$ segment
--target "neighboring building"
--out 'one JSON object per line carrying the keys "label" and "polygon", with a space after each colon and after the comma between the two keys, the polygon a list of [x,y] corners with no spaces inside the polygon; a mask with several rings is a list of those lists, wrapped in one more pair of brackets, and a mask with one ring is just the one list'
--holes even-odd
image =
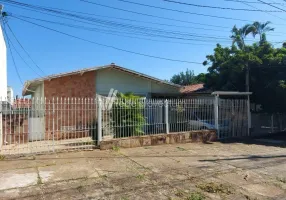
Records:
{"label": "neighboring building", "polygon": [[7,100],[12,106],[14,102],[14,95],[12,87],[8,86],[7,89]]}
{"label": "neighboring building", "polygon": [[203,83],[198,83],[200,84],[195,84],[184,86],[181,87],[180,92],[183,98],[193,98],[200,97],[213,98],[211,94],[212,92],[212,91],[206,88],[205,88]]}
{"label": "neighboring building", "polygon": [[165,97],[175,97],[180,95],[180,88],[181,86],[158,79],[141,73],[118,66],[114,64],[110,64],[110,65],[79,70],[71,72],[53,75],[42,78],[29,81],[26,82],[23,89],[23,96],[30,95],[33,97],[44,97],[48,98],[55,97],[75,97],[86,98],[84,97],[92,98],[96,96],[96,94],[107,96],[111,89],[117,90],[122,93],[131,92],[137,95],[148,98]]}

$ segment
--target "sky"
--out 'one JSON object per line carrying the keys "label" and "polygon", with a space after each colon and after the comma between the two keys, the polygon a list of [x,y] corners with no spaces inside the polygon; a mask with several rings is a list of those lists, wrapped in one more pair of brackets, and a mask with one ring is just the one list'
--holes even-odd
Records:
{"label": "sky", "polygon": [[[286,12],[275,13],[228,10],[196,7],[159,0],[128,0],[128,1],[182,11],[239,19],[247,21],[214,18],[164,10],[142,6],[116,0],[87,0],[105,5],[169,19],[156,18],[104,7],[77,0],[51,0],[47,1],[29,0],[24,0],[20,2],[30,4],[86,13],[91,17],[102,20],[107,20],[131,26],[139,26],[145,28],[160,29],[166,31],[180,32],[195,35],[194,37],[189,36],[188,40],[147,36],[137,35],[127,30],[126,37],[115,35],[118,31],[123,31],[116,27],[105,27],[100,24],[84,24],[74,20],[69,20],[15,7],[0,0],[0,4],[4,4],[4,11],[33,22],[65,33],[91,41],[138,53],[178,60],[202,63],[207,55],[212,53],[217,43],[227,46],[231,46],[230,31],[235,24],[238,28],[254,21],[265,22],[270,20],[275,31],[268,34],[267,39],[272,42],[279,42],[285,40],[286,30]],[[200,64],[170,61],[137,55],[98,45],[74,38],[33,25],[12,17],[8,17],[8,23],[17,38],[38,66],[43,70],[44,74],[37,68],[17,43],[11,32],[7,31],[8,36],[20,54],[30,66],[29,68],[12,48],[13,54],[22,82],[48,75],[71,71],[90,67],[106,65],[111,63],[162,79],[169,79],[175,74],[188,69],[193,70],[195,74],[207,72],[207,67]],[[196,0],[191,1],[183,0],[176,1],[212,6],[248,9],[256,9],[240,2],[221,0]],[[23,86],[17,75],[13,61],[9,50],[7,50],[8,56],[8,85],[13,88],[15,95],[21,95]],[[34,18],[93,28],[101,31],[89,31],[29,19]],[[248,4],[263,10],[279,10],[267,5],[250,3]],[[263,0],[269,3],[285,3],[275,5],[281,8],[286,7],[286,2],[282,0]],[[250,43],[258,40],[249,35],[248,39]],[[160,40],[156,41],[145,40],[131,37],[139,37],[147,39]],[[169,26],[155,24],[153,23],[167,24]],[[180,20],[185,22],[173,21]],[[128,20],[118,19],[123,18]],[[254,0],[250,1],[259,2]]]}

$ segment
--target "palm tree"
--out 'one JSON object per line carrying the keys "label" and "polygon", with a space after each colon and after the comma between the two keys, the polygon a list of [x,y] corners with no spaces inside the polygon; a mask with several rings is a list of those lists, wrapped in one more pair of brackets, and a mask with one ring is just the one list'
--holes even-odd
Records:
{"label": "palm tree", "polygon": [[252,26],[253,26],[254,30],[252,33],[254,37],[257,35],[259,35],[260,39],[260,44],[264,43],[266,40],[266,32],[273,31],[274,31],[274,28],[272,28],[268,26],[268,25],[272,22],[268,21],[264,23],[261,23],[257,21],[255,22],[254,22]]}
{"label": "palm tree", "polygon": [[233,28],[231,32],[232,32],[231,38],[232,40],[232,45],[234,45],[236,43],[238,47],[242,50],[246,49],[245,48],[245,40],[246,36],[250,33],[253,33],[254,29],[254,26],[249,24],[244,25],[242,28],[238,29],[235,25]]}

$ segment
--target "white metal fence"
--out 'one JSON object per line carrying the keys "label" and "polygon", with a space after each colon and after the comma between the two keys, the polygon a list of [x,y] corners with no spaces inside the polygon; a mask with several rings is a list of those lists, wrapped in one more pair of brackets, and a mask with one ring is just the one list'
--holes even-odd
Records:
{"label": "white metal fence", "polygon": [[26,99],[23,98],[19,99],[15,99],[13,104],[11,104],[7,101],[1,101],[0,107],[1,109],[0,116],[0,120],[2,124],[0,134],[0,154],[19,154],[48,152],[52,152],[66,150],[85,149],[89,149],[93,148],[96,141],[97,134],[96,129],[97,102],[95,99],[87,98],[51,98],[53,99],[40,98]]}
{"label": "white metal fence", "polygon": [[[143,135],[158,134],[174,132],[180,132],[193,130],[214,129],[214,118],[213,111],[214,113],[213,100],[207,99],[182,99],[184,100],[176,99],[167,100],[153,99],[135,99],[131,100],[125,99],[117,99],[113,102],[113,106],[108,109],[103,109],[102,118],[103,137],[114,138],[136,136]],[[103,101],[103,106],[107,106],[109,99]]]}
{"label": "white metal fence", "polygon": [[224,138],[238,136],[244,136],[247,119],[245,119],[247,113],[245,100],[220,100],[217,107],[218,115],[217,120],[215,118],[216,105],[214,99],[171,99],[167,100],[155,99],[127,99],[123,98],[119,99],[97,98],[54,98],[26,99],[23,98],[19,99],[15,99],[13,105],[7,101],[1,101],[0,123],[0,154],[16,154],[49,152],[53,152],[65,150],[86,149],[92,149],[102,140],[108,140],[114,138],[130,137],[135,136],[178,132],[218,128],[219,138]]}

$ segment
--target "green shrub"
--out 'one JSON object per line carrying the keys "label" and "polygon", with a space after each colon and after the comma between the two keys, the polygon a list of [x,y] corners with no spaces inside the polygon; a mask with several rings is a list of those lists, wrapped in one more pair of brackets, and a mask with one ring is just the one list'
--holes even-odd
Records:
{"label": "green shrub", "polygon": [[145,120],[143,113],[144,105],[142,101],[139,96],[136,96],[131,93],[128,93],[124,94],[120,93],[116,96],[119,97],[113,102],[112,109],[112,121],[115,133],[115,137],[117,138],[122,137],[126,137],[142,135],[144,133],[143,128],[144,128]]}

